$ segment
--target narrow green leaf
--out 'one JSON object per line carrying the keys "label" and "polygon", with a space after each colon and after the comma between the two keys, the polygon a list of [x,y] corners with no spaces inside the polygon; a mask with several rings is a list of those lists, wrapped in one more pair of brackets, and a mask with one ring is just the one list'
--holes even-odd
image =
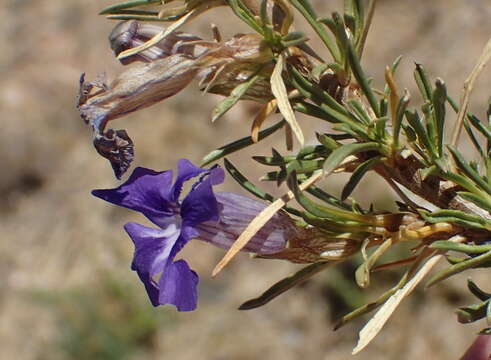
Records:
{"label": "narrow green leaf", "polygon": [[286,176],[290,176],[288,175],[293,171],[294,171],[298,174],[311,173],[322,168],[323,162],[324,164],[325,159],[320,159],[322,160],[294,160],[289,163],[286,167]]}
{"label": "narrow green leaf", "polygon": [[298,46],[307,42],[309,39],[303,32],[295,31],[293,31],[288,34],[281,39],[281,44],[286,48],[290,46]]}
{"label": "narrow green leaf", "polygon": [[433,91],[431,84],[431,81],[429,80],[425,70],[421,64],[416,63],[416,68],[414,74],[415,79],[419,89],[425,101],[430,102],[432,97]]}
{"label": "narrow green leaf", "polygon": [[311,104],[304,101],[299,101],[301,102],[296,102],[292,104],[294,110],[319,119],[327,121],[331,123],[338,123],[341,121],[329,112],[326,111],[322,108],[316,105]]}
{"label": "narrow green leaf", "polygon": [[305,267],[294,274],[278,282],[271,287],[258,297],[245,302],[239,308],[239,310],[250,310],[264,305],[293,287],[302,283],[311,278],[311,277],[324,270],[336,262],[318,262]]}
{"label": "narrow green leaf", "polygon": [[324,229],[330,233],[337,234],[345,234],[349,233],[351,236],[356,233],[362,233],[362,239],[366,238],[370,232],[370,226],[362,224],[358,222],[352,221],[348,221],[344,219],[340,218],[335,219],[323,218],[318,217],[306,212],[301,215],[305,222],[315,227]]}
{"label": "narrow green leaf", "polygon": [[402,123],[405,112],[410,100],[410,96],[408,91],[406,89],[404,96],[400,99],[398,103],[396,112],[393,125],[393,141],[394,147],[395,149],[399,149],[399,136]]}
{"label": "narrow green leaf", "polygon": [[470,279],[469,278],[467,283],[468,287],[469,291],[470,290],[472,294],[482,301],[485,301],[490,299],[491,297],[491,293],[487,293],[483,291]]}
{"label": "narrow green leaf", "polygon": [[[257,197],[263,200],[270,202],[275,202],[276,198],[260,189],[247,179],[228,159],[224,159],[224,167],[234,180],[246,190]],[[302,212],[296,209],[284,206],[283,209],[288,212],[294,215],[302,217]]]}
{"label": "narrow green leaf", "polygon": [[330,108],[338,113],[348,117],[351,114],[345,108],[342,104],[341,104],[335,99],[326,91],[322,90],[319,86],[315,85],[304,77],[295,67],[289,67],[288,72],[292,75],[293,85],[301,92],[306,94],[308,98],[319,101],[328,105]]}
{"label": "narrow green leaf", "polygon": [[443,156],[444,127],[445,113],[445,104],[447,96],[446,91],[446,87],[444,83],[441,79],[437,79],[435,83],[435,89],[432,95],[432,100],[434,112],[435,122],[437,133],[437,148],[439,156]]}
{"label": "narrow green leaf", "polygon": [[357,167],[344,187],[342,191],[341,200],[343,201],[350,195],[366,173],[374,167],[381,161],[381,157],[377,156],[366,161],[361,164]]}
{"label": "narrow green leaf", "polygon": [[262,156],[253,156],[252,158],[256,161],[263,165],[270,166],[283,166],[287,164],[291,161],[295,160],[296,156],[274,156],[270,157]]}
{"label": "narrow green leaf", "polygon": [[375,133],[377,142],[384,142],[387,138],[386,124],[389,119],[386,115],[382,117],[375,120]]}
{"label": "narrow green leaf", "polygon": [[161,0],[131,0],[133,1],[128,1],[116,4],[111,5],[105,8],[99,12],[99,15],[103,15],[110,14],[120,11],[118,10],[126,9],[139,6],[147,5],[155,3],[161,3]]}
{"label": "narrow green leaf", "polygon": [[491,141],[491,128],[487,125],[482,123],[476,116],[472,115],[467,119],[471,122],[471,123],[480,133],[486,137],[487,141]]}
{"label": "narrow green leaf", "polygon": [[477,321],[486,317],[487,313],[487,309],[490,302],[486,301],[482,303],[459,308],[456,312],[459,323],[465,324]]}
{"label": "narrow green leaf", "polygon": [[256,19],[247,6],[246,6],[239,0],[226,0],[232,10],[236,15],[238,17],[253,29],[257,32],[262,35],[264,34],[263,29],[260,24],[256,20]]}
{"label": "narrow green leaf", "polygon": [[440,176],[447,180],[449,180],[461,186],[470,192],[476,194],[481,194],[485,195],[485,193],[476,186],[474,182],[473,182],[467,177],[457,173],[447,172],[443,172],[439,171],[441,172],[437,172]]}
{"label": "narrow green leaf", "polygon": [[218,103],[214,108],[212,112],[212,122],[214,122],[221,117],[239,101],[255,82],[259,79],[260,75],[256,75],[251,77],[251,78],[235,87],[231,92],[230,95]]}
{"label": "narrow green leaf", "polygon": [[[390,70],[391,74],[394,75],[402,59],[402,55],[399,55],[393,62],[391,65]],[[386,84],[384,88],[384,92],[386,96],[388,96],[390,92],[390,89],[388,85]]]}
{"label": "narrow green leaf", "polygon": [[358,100],[354,99],[350,99],[349,101],[348,99],[348,104],[354,111],[358,116],[358,117],[361,121],[363,123],[367,125],[371,123],[372,121],[371,119],[364,109],[362,105]]}
{"label": "narrow green leaf", "polygon": [[306,190],[308,193],[329,204],[345,210],[352,211],[351,206],[341,201],[340,199],[313,185]]}
{"label": "narrow green leaf", "polygon": [[467,176],[475,182],[481,189],[485,191],[491,196],[491,185],[476,171],[464,160],[463,156],[459,153],[457,149],[450,145],[447,145],[448,148],[457,164],[459,170],[463,172]]}
{"label": "narrow green leaf", "polygon": [[388,100],[385,98],[381,98],[380,101],[379,105],[380,111],[380,116],[383,117],[387,116],[388,112]]}
{"label": "narrow green leaf", "polygon": [[426,287],[429,287],[454,275],[468,269],[481,267],[482,265],[491,264],[491,251],[488,252],[470,259],[451,266],[436,274],[431,278],[426,285]]}
{"label": "narrow green leaf", "polygon": [[342,162],[345,159],[349,156],[362,152],[371,151],[380,151],[380,144],[373,142],[366,143],[355,143],[343,145],[332,152],[330,156],[326,160],[324,167],[325,174],[329,174],[339,166]]}
{"label": "narrow green leaf", "polygon": [[327,47],[333,58],[337,63],[341,63],[341,57],[339,49],[336,44],[331,38],[325,28],[317,21],[318,17],[315,12],[312,6],[308,0],[288,0],[302,15],[307,21]]}
{"label": "narrow green leaf", "polygon": [[460,252],[468,254],[481,254],[488,251],[491,251],[491,245],[472,245],[460,243],[456,243],[452,241],[445,240],[435,241],[435,242],[431,243],[429,247],[433,249],[447,251],[453,251]]}
{"label": "narrow green leaf", "polygon": [[[367,222],[367,217],[364,215],[356,214],[350,211],[341,210],[325,206],[317,203],[311,200],[307,197],[304,194],[299,188],[296,173],[294,170],[287,179],[288,183],[288,186],[294,194],[295,198],[300,205],[311,214],[320,218],[328,218],[335,219],[341,221],[357,221],[363,224],[363,223]],[[368,219],[368,221],[372,219]]]}
{"label": "narrow green leaf", "polygon": [[122,14],[120,15],[109,15],[105,17],[109,20],[121,20],[125,21],[130,20],[144,21],[165,22],[170,21],[166,18],[159,18],[158,15],[142,15],[126,14]]}
{"label": "narrow green leaf", "polygon": [[419,212],[423,219],[431,223],[444,222],[452,222],[466,227],[470,227],[484,229],[491,231],[491,222],[490,222],[483,218],[475,215],[467,214],[461,211],[457,210],[439,210],[431,213],[421,210]]}
{"label": "narrow green leaf", "polygon": [[332,152],[333,150],[337,149],[340,145],[338,142],[331,137],[325,134],[318,134],[317,137],[318,140],[327,150]]}
{"label": "narrow green leaf", "polygon": [[374,93],[370,86],[367,78],[363,71],[357,54],[352,42],[348,40],[347,49],[348,58],[351,68],[352,72],[361,88],[370,105],[376,116],[376,117],[380,117],[380,111],[378,103]]}
{"label": "narrow green leaf", "polygon": [[465,129],[472,143],[483,159],[485,157],[484,152],[472,129],[470,125],[469,120],[466,118],[464,118],[463,123]]}
{"label": "narrow green leaf", "polygon": [[[226,156],[232,153],[254,144],[255,144],[251,136],[247,136],[236,141],[230,143],[219,148],[214,150],[204,157],[202,161],[201,166],[205,166]],[[286,122],[283,120],[266,129],[259,132],[258,139],[259,141],[263,139],[272,134],[284,126]]]}
{"label": "narrow green leaf", "polygon": [[322,157],[326,156],[325,155],[330,153],[330,151],[326,151],[325,147],[321,145],[309,145],[311,146],[306,146],[299,150],[299,151],[296,156],[296,159],[301,160],[308,160],[317,158]]}

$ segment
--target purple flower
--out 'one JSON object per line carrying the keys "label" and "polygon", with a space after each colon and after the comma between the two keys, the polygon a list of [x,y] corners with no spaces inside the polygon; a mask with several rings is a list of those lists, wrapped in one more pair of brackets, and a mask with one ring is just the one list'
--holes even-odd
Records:
{"label": "purple flower", "polygon": [[[144,284],[153,305],[174,304],[179,311],[190,311],[196,309],[198,276],[188,265],[184,259],[173,261],[177,254],[190,239],[198,238],[223,248],[228,248],[249,223],[266,205],[234,193],[213,193],[212,187],[223,182],[224,178],[223,170],[217,167],[210,169],[197,168],[190,161],[183,159],[179,161],[176,181],[172,183],[173,175],[171,170],[159,172],[143,168],[136,168],[128,180],[116,189],[94,190],[92,194],[111,203],[140,212],[156,225],[158,229],[130,222],[125,225],[125,229],[134,242],[135,252],[132,267]],[[283,214],[277,214],[248,244],[244,250],[262,254],[270,254],[281,250],[285,247],[287,239],[295,233],[295,227],[289,217]],[[198,178],[182,201],[179,198],[185,181]]]}

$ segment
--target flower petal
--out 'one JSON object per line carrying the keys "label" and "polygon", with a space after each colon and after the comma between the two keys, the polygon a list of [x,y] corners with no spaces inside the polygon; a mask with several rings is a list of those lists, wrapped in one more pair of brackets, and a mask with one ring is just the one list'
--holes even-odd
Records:
{"label": "flower petal", "polygon": [[128,208],[142,213],[153,222],[162,227],[166,227],[168,222],[165,218],[174,214],[171,198],[172,170],[158,172],[148,169],[139,167],[134,170],[132,174],[126,182],[117,188],[113,189],[92,190],[93,195],[116,205]]}
{"label": "flower petal", "polygon": [[170,304],[175,305],[178,311],[191,311],[196,309],[197,303],[197,285],[199,281],[199,277],[194,271],[190,269],[185,260],[179,260],[168,265],[164,271],[159,281],[159,305]]}
{"label": "flower petal", "polygon": [[[153,280],[153,276],[163,271],[173,259],[176,253],[175,246],[179,239],[180,234],[180,230],[178,226],[170,226],[164,230],[151,228],[135,223],[127,223],[124,228],[133,241],[135,246],[135,252],[131,268],[138,273],[138,275],[144,284],[151,302],[155,306],[159,306],[159,288],[157,283]],[[183,246],[176,246],[179,249]]]}
{"label": "flower petal", "polygon": [[[195,226],[199,233],[199,238],[221,248],[228,249],[250,223],[267,205],[236,193],[219,192],[215,194],[217,200],[220,208],[219,213],[219,221],[209,221]],[[297,236],[297,230],[291,218],[283,213],[279,212],[272,217],[247,244],[244,248],[245,251],[261,254],[268,254],[277,252],[283,250],[289,240]]]}
{"label": "flower petal", "polygon": [[193,163],[186,159],[180,159],[178,163],[177,177],[175,182],[173,186],[172,194],[173,196],[172,201],[177,202],[180,194],[182,190],[183,184],[188,180],[201,174],[201,173],[209,171],[208,169],[203,169],[195,166]]}
{"label": "flower petal", "polygon": [[137,223],[130,223],[125,224],[124,228],[133,241],[135,248],[135,252],[132,267],[133,270],[143,273],[148,273],[152,276],[163,271],[168,261],[173,259],[177,251],[173,251],[179,239],[180,233],[180,228],[178,224],[171,224],[165,230],[150,228]]}
{"label": "flower petal", "polygon": [[203,222],[212,220],[217,221],[218,219],[218,204],[212,189],[212,184],[215,179],[212,177],[208,176],[194,187],[185,198],[182,203],[181,210],[181,214],[183,222],[186,226],[194,226]]}

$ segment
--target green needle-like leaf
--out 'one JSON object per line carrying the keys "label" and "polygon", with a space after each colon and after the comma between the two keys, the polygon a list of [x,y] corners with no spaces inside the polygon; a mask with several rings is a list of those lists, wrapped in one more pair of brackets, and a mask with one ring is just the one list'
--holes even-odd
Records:
{"label": "green needle-like leaf", "polygon": [[260,34],[263,35],[264,33],[263,29],[249,9],[248,7],[243,4],[241,0],[226,0],[232,10],[236,15],[238,17],[253,29]]}
{"label": "green needle-like leaf", "polygon": [[[205,166],[224,157],[228,155],[251,145],[255,144],[251,136],[247,136],[223,146],[211,152],[203,158],[201,166]],[[268,128],[259,132],[258,140],[261,140],[272,134],[284,126],[286,122],[283,120]]]}
{"label": "green needle-like leaf", "polygon": [[381,145],[372,141],[367,143],[357,143],[347,144],[340,147],[333,151],[330,156],[326,160],[324,166],[324,170],[326,174],[330,174],[334,170],[341,164],[343,160],[347,158],[348,156],[363,152],[370,151],[380,151]]}
{"label": "green needle-like leaf", "polygon": [[333,58],[337,63],[341,63],[341,56],[338,48],[335,42],[331,38],[326,30],[321,23],[317,21],[318,18],[312,6],[308,0],[288,0],[302,15],[307,21],[327,47]]}
{"label": "green needle-like leaf", "polygon": [[451,266],[433,276],[426,285],[427,288],[454,275],[468,269],[481,267],[484,266],[491,266],[491,251],[490,251],[478,256]]}
{"label": "green needle-like leaf", "polygon": [[[260,189],[247,179],[228,159],[224,159],[224,166],[227,171],[234,179],[234,180],[246,190],[257,197],[263,200],[270,202],[275,202],[276,198]],[[302,216],[302,212],[296,209],[284,206],[283,209],[288,212],[292,214],[300,217]]]}
{"label": "green needle-like leaf", "polygon": [[472,180],[483,190],[489,195],[491,195],[491,185],[476,171],[464,160],[463,156],[459,153],[457,149],[450,145],[447,146],[457,164],[459,170]]}
{"label": "green needle-like leaf", "polygon": [[409,92],[406,91],[403,97],[399,100],[393,124],[393,141],[394,147],[395,149],[399,149],[399,139],[400,131],[403,119],[405,112],[410,100],[410,97]]}
{"label": "green needle-like leaf", "polygon": [[437,79],[435,83],[435,90],[432,95],[433,110],[435,121],[435,125],[437,133],[437,148],[440,158],[443,154],[444,129],[445,111],[445,104],[447,96],[446,91],[446,87],[444,83],[441,79]]}
{"label": "green needle-like leaf", "polygon": [[458,243],[451,241],[445,240],[436,241],[430,244],[430,248],[438,250],[449,251],[453,251],[460,252],[468,254],[481,254],[488,251],[491,251],[491,245],[473,245]]}
{"label": "green needle-like leaf", "polygon": [[118,13],[120,10],[140,6],[148,5],[157,3],[161,3],[161,0],[131,0],[133,1],[128,1],[108,6],[98,13],[101,15],[105,15],[109,14]]}
{"label": "green needle-like leaf", "polygon": [[425,70],[424,69],[421,64],[416,63],[416,68],[414,74],[415,79],[418,87],[423,97],[426,102],[430,102],[433,92],[431,82],[428,77]]}
{"label": "green needle-like leaf", "polygon": [[349,196],[350,196],[353,191],[366,173],[374,167],[381,161],[381,157],[377,156],[366,161],[361,164],[357,167],[344,187],[342,191],[341,200],[343,201]]}
{"label": "green needle-like leaf", "polygon": [[470,279],[468,279],[467,286],[468,284],[468,288],[471,292],[474,295],[479,299],[483,301],[485,301],[491,298],[491,294],[483,291]]}
{"label": "green needle-like leaf", "polygon": [[214,122],[221,117],[239,101],[245,94],[254,83],[259,79],[260,75],[255,75],[243,83],[242,83],[237,86],[231,91],[230,95],[218,103],[214,108],[212,112],[212,122]]}
{"label": "green needle-like leaf", "polygon": [[318,273],[337,263],[334,262],[320,262],[309,265],[296,273],[280,281],[275,284],[258,297],[245,302],[239,308],[239,310],[248,310],[256,308],[266,304],[283,293],[297,285],[299,285]]}

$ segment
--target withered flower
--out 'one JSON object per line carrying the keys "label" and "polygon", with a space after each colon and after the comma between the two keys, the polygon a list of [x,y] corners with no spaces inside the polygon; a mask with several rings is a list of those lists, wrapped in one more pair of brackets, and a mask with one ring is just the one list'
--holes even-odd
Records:
{"label": "withered flower", "polygon": [[[181,32],[172,32],[161,41],[155,45],[136,54],[119,60],[124,65],[137,61],[149,62],[178,53],[195,57],[207,49],[197,47],[194,42],[201,41],[200,37],[194,35]],[[121,22],[113,28],[109,36],[110,45],[116,56],[125,50],[137,47],[145,43],[161,31],[162,27],[151,24],[143,23],[133,20]]]}
{"label": "withered flower", "polygon": [[[110,161],[116,177],[120,178],[128,168],[133,158],[133,144],[125,130],[105,130],[107,122],[160,101],[177,93],[185,87],[197,76],[200,80],[200,88],[204,91],[227,96],[239,85],[256,75],[256,80],[240,98],[266,103],[273,99],[270,80],[274,67],[274,55],[272,50],[259,34],[237,34],[227,41],[207,41],[193,35],[180,32],[170,32],[156,44],[121,60],[124,65],[132,65],[109,85],[103,80],[86,83],[81,76],[78,106],[82,118],[91,126],[94,133],[94,145],[99,153]],[[161,27],[132,20],[120,23],[114,28],[109,37],[111,47],[117,56],[123,51],[142,45],[162,31]]]}
{"label": "withered flower", "polygon": [[176,54],[148,63],[135,64],[116,78],[109,86],[103,82],[84,82],[84,75],[81,76],[78,106],[81,116],[91,127],[94,133],[94,146],[101,155],[109,160],[116,176],[119,180],[129,166],[133,158],[133,145],[125,130],[105,130],[107,122],[142,108],[147,107],[175,94],[187,86],[194,77],[198,69],[194,66],[195,60],[183,54]]}

